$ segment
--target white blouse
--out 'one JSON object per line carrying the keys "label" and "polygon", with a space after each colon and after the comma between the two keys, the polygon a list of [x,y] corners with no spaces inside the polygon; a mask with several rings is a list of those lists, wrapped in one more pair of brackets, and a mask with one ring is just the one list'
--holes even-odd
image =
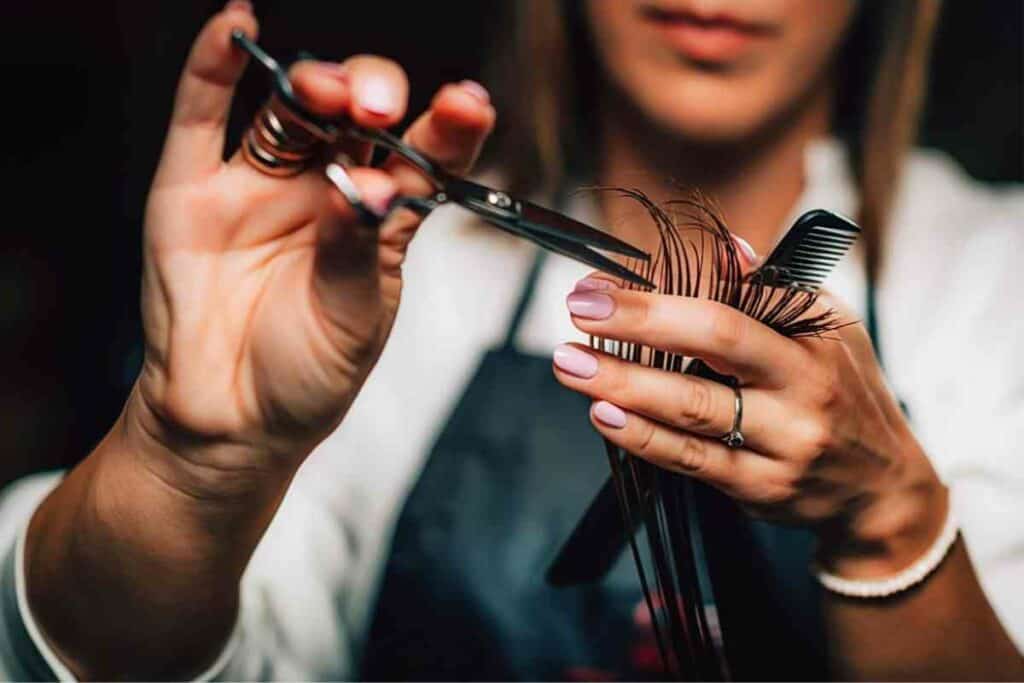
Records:
{"label": "white blouse", "polygon": [[[385,351],[343,424],[316,450],[302,468],[245,573],[238,627],[219,661],[206,675],[232,679],[352,679],[400,505],[417,478],[432,444],[486,349],[500,343],[535,252],[531,245],[472,225],[457,208],[445,207],[430,216],[410,248],[402,308]],[[976,184],[943,154],[919,150],[910,159],[893,213],[885,267],[877,287],[879,330],[888,377],[896,393],[908,404],[916,433],[952,494],[953,505],[983,588],[1017,646],[1024,650],[1024,446],[1024,286],[1016,260],[1024,260],[1024,190]],[[15,483],[0,497],[0,544],[12,568],[2,574],[5,618],[0,639],[0,676],[20,679],[44,661],[55,677],[71,677],[39,636],[24,598],[16,540],[37,505],[61,475],[47,472]],[[558,343],[584,338],[570,323],[563,298],[590,269],[557,256],[546,261],[516,343],[523,352],[548,356]],[[807,187],[792,216],[814,207],[856,215],[856,196],[841,145],[828,140],[807,149]],[[863,314],[866,288],[857,250],[830,277],[825,287]],[[593,218],[593,208],[580,203],[572,212],[584,219]]]}

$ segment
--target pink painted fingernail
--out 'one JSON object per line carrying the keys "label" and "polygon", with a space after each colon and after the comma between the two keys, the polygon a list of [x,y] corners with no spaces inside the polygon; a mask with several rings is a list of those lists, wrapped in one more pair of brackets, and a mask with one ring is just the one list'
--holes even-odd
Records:
{"label": "pink painted fingernail", "polygon": [[567,307],[572,314],[589,319],[600,320],[608,318],[614,312],[614,300],[607,295],[593,291],[572,292],[567,298]]}
{"label": "pink painted fingernail", "polygon": [[553,353],[553,363],[560,369],[574,376],[585,379],[589,379],[595,376],[598,370],[598,360],[592,355],[570,345],[564,344],[557,347]]}
{"label": "pink painted fingernail", "polygon": [[225,10],[240,10],[252,14],[253,12],[253,4],[248,0],[229,0],[225,6]]}
{"label": "pink painted fingernail", "polygon": [[613,283],[607,280],[599,278],[588,277],[581,280],[576,283],[574,288],[574,292],[581,292],[610,289],[614,287]]}
{"label": "pink painted fingernail", "polygon": [[481,84],[475,81],[468,79],[459,82],[459,86],[463,88],[477,99],[486,104],[490,104],[490,96],[488,90]]}
{"label": "pink painted fingernail", "polygon": [[378,78],[369,78],[359,82],[356,87],[356,99],[359,105],[371,113],[384,116],[396,113],[400,107],[399,96],[386,80]]}
{"label": "pink painted fingernail", "polygon": [[390,193],[374,196],[368,193],[364,195],[363,200],[364,204],[377,214],[377,216],[383,218],[390,212],[392,205],[398,195],[395,191]]}
{"label": "pink painted fingernail", "polygon": [[621,409],[613,404],[606,401],[599,401],[593,405],[593,414],[596,419],[605,425],[616,429],[620,429],[624,427],[626,423],[626,413]]}
{"label": "pink painted fingernail", "polygon": [[744,238],[732,233],[732,237],[743,257],[746,261],[748,266],[755,266],[758,262],[758,257],[756,252],[750,244]]}

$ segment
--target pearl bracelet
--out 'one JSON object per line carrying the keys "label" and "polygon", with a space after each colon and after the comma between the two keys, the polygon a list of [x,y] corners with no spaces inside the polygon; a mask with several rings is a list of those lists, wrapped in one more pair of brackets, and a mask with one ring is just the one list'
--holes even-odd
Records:
{"label": "pearl bracelet", "polygon": [[839,595],[856,598],[884,598],[903,592],[922,582],[939,567],[957,539],[959,527],[950,506],[947,512],[945,523],[939,535],[927,551],[909,567],[890,577],[881,579],[860,580],[848,579],[827,572],[817,565],[813,566],[816,579],[828,590]]}

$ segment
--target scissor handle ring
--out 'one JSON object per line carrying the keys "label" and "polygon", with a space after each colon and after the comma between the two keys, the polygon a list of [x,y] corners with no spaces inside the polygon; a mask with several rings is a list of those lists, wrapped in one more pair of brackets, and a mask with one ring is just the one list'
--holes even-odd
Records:
{"label": "scissor handle ring", "polygon": [[[413,166],[440,191],[450,176],[434,162],[424,155],[387,131],[367,128],[350,123],[325,119],[311,112],[300,103],[286,72],[279,62],[262,49],[239,28],[231,32],[233,42],[248,53],[270,74],[272,86],[279,102],[293,114],[292,123],[299,125],[310,134],[327,144],[333,144],[342,133],[382,147],[401,157]],[[309,59],[314,58],[308,53],[303,53],[300,58]]]}

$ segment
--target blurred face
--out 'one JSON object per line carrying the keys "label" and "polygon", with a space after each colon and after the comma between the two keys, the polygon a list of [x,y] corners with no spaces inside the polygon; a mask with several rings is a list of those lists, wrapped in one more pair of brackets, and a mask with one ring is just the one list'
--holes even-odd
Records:
{"label": "blurred face", "polygon": [[854,14],[856,0],[586,0],[586,15],[599,59],[611,84],[645,115],[664,129],[688,139],[724,144],[744,138],[792,113],[826,86],[828,72],[843,35]]}

